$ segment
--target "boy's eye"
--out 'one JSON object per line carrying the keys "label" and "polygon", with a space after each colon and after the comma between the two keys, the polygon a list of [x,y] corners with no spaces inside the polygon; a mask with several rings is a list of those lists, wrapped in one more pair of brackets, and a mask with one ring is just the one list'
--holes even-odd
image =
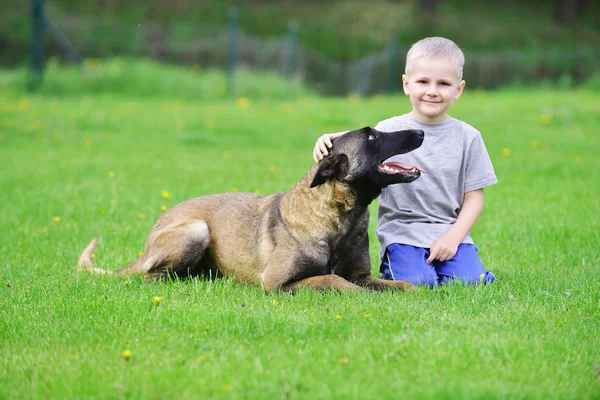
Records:
{"label": "boy's eye", "polygon": [[449,83],[445,82],[441,82],[441,85],[445,86],[449,86]]}

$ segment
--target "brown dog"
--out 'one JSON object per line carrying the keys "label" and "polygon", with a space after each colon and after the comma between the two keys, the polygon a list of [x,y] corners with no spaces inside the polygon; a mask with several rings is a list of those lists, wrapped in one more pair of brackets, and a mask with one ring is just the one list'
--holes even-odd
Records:
{"label": "brown dog", "polygon": [[366,127],[346,134],[336,139],[331,154],[313,167],[290,191],[264,196],[247,193],[230,193],[204,196],[180,203],[163,213],[151,229],[146,242],[144,255],[127,267],[114,272],[93,267],[91,256],[97,244],[97,238],[93,239],[79,259],[78,270],[87,270],[97,273],[144,274],[148,277],[175,275],[221,274],[239,281],[262,286],[266,290],[279,289],[292,291],[300,285],[318,289],[338,289],[361,290],[365,288],[379,290],[393,288],[408,290],[414,285],[403,281],[387,281],[371,276],[368,233],[368,206],[387,185],[410,182],[418,178],[422,171],[416,167],[395,163],[381,163],[393,156],[414,150],[423,143],[423,131],[410,130],[386,133]]}

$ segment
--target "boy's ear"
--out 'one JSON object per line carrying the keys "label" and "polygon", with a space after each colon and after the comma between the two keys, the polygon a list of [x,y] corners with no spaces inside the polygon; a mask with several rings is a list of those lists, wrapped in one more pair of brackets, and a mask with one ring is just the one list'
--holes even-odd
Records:
{"label": "boy's ear", "polygon": [[335,155],[326,156],[320,163],[310,187],[311,188],[324,184],[328,179],[332,179],[340,177],[348,172],[348,159],[346,155],[342,154],[337,154]]}
{"label": "boy's ear", "polygon": [[402,78],[403,84],[403,88],[405,95],[409,95],[408,84],[408,79],[405,73],[404,75],[403,73]]}
{"label": "boy's ear", "polygon": [[454,98],[456,100],[458,100],[461,96],[463,92],[464,88],[466,84],[466,81],[462,80],[459,84],[457,88],[457,93]]}

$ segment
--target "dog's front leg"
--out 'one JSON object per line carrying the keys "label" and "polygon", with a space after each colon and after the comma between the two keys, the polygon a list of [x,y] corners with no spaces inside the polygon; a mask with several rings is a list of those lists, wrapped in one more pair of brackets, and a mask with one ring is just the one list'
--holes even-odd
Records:
{"label": "dog's front leg", "polygon": [[315,276],[303,279],[283,286],[281,290],[294,291],[299,287],[307,287],[319,290],[328,290],[351,291],[356,292],[365,290],[364,288],[358,285],[354,284],[339,276],[334,274]]}
{"label": "dog's front leg", "polygon": [[368,289],[381,291],[382,290],[400,290],[402,291],[415,290],[418,288],[410,282],[399,280],[386,280],[374,277],[370,275],[362,279],[360,279],[355,283]]}

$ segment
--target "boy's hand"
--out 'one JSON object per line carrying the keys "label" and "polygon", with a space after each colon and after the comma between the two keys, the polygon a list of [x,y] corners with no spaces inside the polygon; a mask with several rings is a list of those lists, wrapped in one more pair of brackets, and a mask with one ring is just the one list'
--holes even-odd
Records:
{"label": "boy's hand", "polygon": [[431,264],[435,260],[442,262],[447,261],[451,259],[456,255],[458,248],[461,241],[457,239],[450,235],[444,235],[433,242],[433,243],[430,249],[430,255],[426,261],[427,264]]}
{"label": "boy's hand", "polygon": [[336,138],[348,132],[349,131],[343,131],[345,132],[340,132],[322,135],[317,141],[313,153],[313,158],[316,164],[317,163],[324,158],[323,157],[329,155],[329,149],[333,146],[332,141]]}

